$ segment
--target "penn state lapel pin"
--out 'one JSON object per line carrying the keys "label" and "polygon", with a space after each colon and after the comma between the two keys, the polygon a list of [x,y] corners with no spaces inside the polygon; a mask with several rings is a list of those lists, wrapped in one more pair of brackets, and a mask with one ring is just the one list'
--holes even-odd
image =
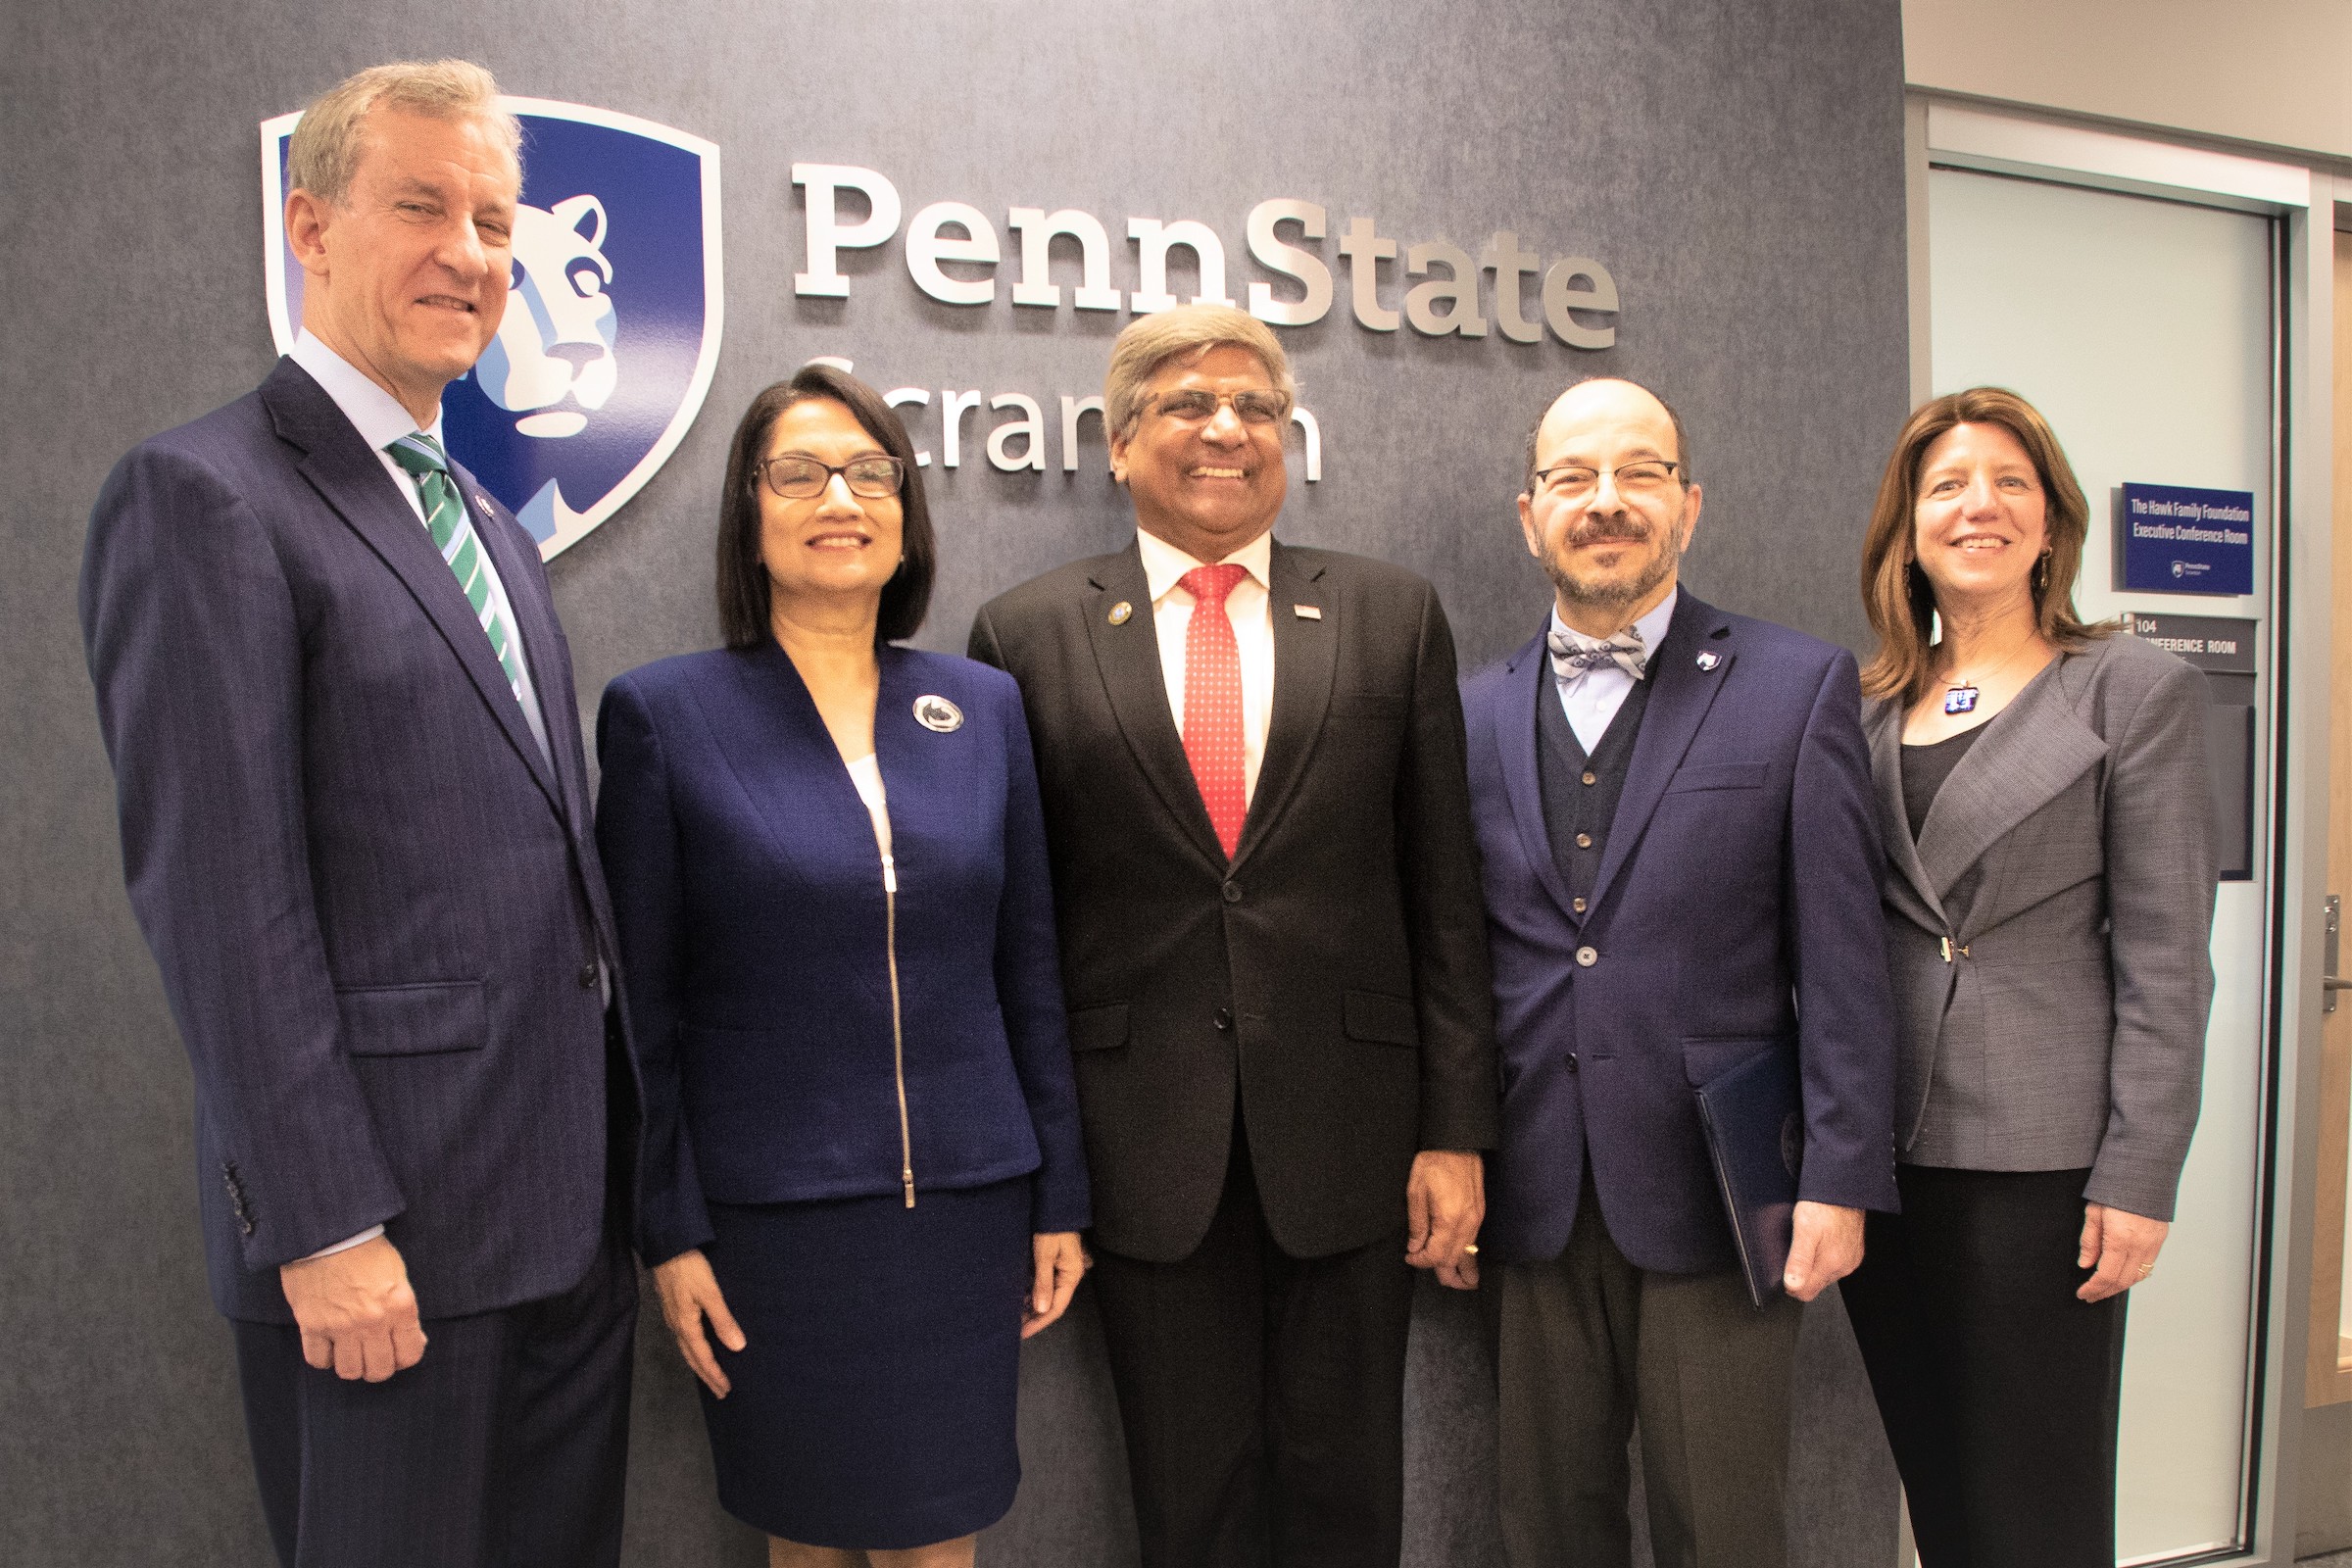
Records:
{"label": "penn state lapel pin", "polygon": [[951,733],[961,727],[965,717],[958,706],[943,696],[928,694],[916,698],[911,711],[917,722],[933,732],[944,734]]}
{"label": "penn state lapel pin", "polygon": [[1717,667],[1721,661],[1719,656],[1712,651],[1702,651],[1696,657],[1696,664],[1701,670],[1710,671]]}
{"label": "penn state lapel pin", "polygon": [[1106,619],[1108,624],[1115,627],[1125,624],[1133,615],[1133,608],[1130,602],[1122,600],[1114,605],[1107,613]]}
{"label": "penn state lapel pin", "polygon": [[1294,613],[1298,618],[1309,620],[1320,620],[1323,612],[1319,607],[1306,604],[1294,604]]}

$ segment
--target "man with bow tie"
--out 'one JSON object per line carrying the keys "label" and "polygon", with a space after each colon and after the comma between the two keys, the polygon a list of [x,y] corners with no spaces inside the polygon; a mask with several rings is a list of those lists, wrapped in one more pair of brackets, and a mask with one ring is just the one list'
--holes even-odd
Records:
{"label": "man with bow tie", "polygon": [[[1677,572],[1702,506],[1681,419],[1655,394],[1623,379],[1579,382],[1551,404],[1531,436],[1519,514],[1526,544],[1556,589],[1545,630],[1464,687],[1470,777],[1492,948],[1505,1101],[1484,1247],[1499,1303],[1502,1535],[1513,1568],[1630,1563],[1628,1439],[1638,1419],[1653,1559],[1662,1568],[1777,1568],[1786,1561],[1784,1504],[1792,1366],[1801,1307],[1861,1260],[1864,1209],[1892,1209],[1892,1026],[1879,907],[1880,858],[1852,655],[1796,632],[1716,610],[1678,588]],[[1802,1087],[1802,1163],[1784,1296],[1753,1307],[1703,1139],[1692,1089],[1768,1052],[1794,1051]]]}

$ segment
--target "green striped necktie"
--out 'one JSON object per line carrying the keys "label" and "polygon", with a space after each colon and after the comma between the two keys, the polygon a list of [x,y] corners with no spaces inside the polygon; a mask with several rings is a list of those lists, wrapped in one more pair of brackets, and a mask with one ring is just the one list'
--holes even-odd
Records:
{"label": "green striped necktie", "polygon": [[395,439],[385,450],[417,482],[430,537],[459,582],[505,671],[517,702],[522,701],[524,677],[518,648],[492,596],[483,552],[449,470],[445,455],[433,438],[420,432]]}

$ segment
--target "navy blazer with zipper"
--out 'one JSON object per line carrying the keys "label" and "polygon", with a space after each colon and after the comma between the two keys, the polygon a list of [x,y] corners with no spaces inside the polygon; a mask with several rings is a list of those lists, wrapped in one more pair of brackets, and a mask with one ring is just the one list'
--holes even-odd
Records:
{"label": "navy blazer with zipper", "polygon": [[1548,842],[1538,770],[1537,703],[1558,701],[1543,633],[1465,684],[1469,775],[1483,871],[1502,1063],[1502,1141],[1489,1182],[1488,1253],[1508,1262],[1551,1259],[1567,1246],[1588,1157],[1610,1239],[1637,1267],[1679,1274],[1731,1267],[1737,1258],[1693,1102],[1692,1087],[1789,1042],[1797,1049],[1803,1096],[1802,1200],[1892,1211],[1894,1026],[1879,904],[1882,863],[1853,656],[1801,633],[1713,609],[1685,590],[1646,670],[1651,690],[1586,911],[1575,911]]}
{"label": "navy blazer with zipper", "polygon": [[[1034,1174],[1033,1229],[1047,1233],[1084,1228],[1089,1212],[1036,774],[1018,690],[1006,676],[961,658],[885,646],[873,734],[891,822],[897,888],[893,909],[869,812],[790,657],[773,642],[666,659],[620,676],[606,690],[597,730],[603,775],[597,828],[611,876],[648,1104],[640,1250],[654,1263],[711,1239],[707,1203],[763,1203],[899,1194],[909,1162],[916,1195]],[[917,721],[918,699],[943,698],[961,715],[951,729]],[[906,1111],[903,1136],[893,1020],[893,950]]]}
{"label": "navy blazer with zipper", "polygon": [[276,1267],[384,1222],[427,1319],[483,1312],[562,1293],[584,1278],[604,1237],[608,1161],[626,1162],[634,1107],[608,1116],[607,1091],[629,1083],[599,986],[614,943],[594,842],[568,654],[531,536],[460,466],[451,466],[481,542],[497,567],[543,710],[549,750],[542,754],[463,589],[396,483],[323,388],[288,359],[251,395],[133,449],[111,473],[90,520],[79,604],[102,727],[115,769],[126,884],[193,1065],[202,1209],[212,1294],[221,1312],[240,1321],[292,1322]]}

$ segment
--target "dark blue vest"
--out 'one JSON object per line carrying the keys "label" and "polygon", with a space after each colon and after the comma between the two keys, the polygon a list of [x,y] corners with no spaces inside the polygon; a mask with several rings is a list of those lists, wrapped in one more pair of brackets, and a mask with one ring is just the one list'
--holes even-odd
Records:
{"label": "dark blue vest", "polygon": [[1536,681],[1539,777],[1545,822],[1553,858],[1572,897],[1572,913],[1582,921],[1624,785],[1650,688],[1646,680],[1635,681],[1592,754],[1586,753],[1562,710],[1558,686],[1546,660]]}

